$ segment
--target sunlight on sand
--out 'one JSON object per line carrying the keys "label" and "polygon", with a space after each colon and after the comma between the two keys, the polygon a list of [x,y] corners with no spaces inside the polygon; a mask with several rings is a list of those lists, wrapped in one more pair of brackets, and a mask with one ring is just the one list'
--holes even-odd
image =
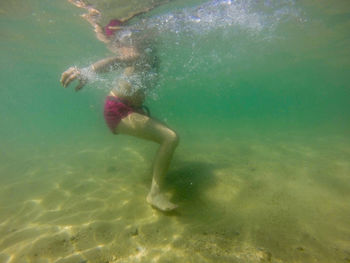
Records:
{"label": "sunlight on sand", "polygon": [[349,215],[348,198],[350,166],[350,146],[348,142],[335,140],[333,144],[306,142],[301,144],[296,141],[276,141],[267,143],[259,140],[239,141],[225,139],[222,144],[197,141],[188,146],[179,149],[166,181],[166,188],[180,206],[177,213],[168,215],[151,208],[145,200],[151,182],[149,154],[155,152],[151,146],[131,145],[117,149],[100,147],[84,149],[78,147],[64,153],[54,152],[34,157],[41,160],[24,171],[25,175],[1,185],[0,204],[0,262],[8,263],[37,262],[73,263],[88,262],[94,263],[149,262],[315,262],[330,262],[334,259],[346,259],[350,257],[349,242],[347,237],[350,232],[348,221]]}

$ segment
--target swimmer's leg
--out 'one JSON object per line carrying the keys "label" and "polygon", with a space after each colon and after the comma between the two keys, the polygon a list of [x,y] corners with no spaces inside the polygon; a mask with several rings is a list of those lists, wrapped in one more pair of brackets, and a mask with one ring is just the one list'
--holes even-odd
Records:
{"label": "swimmer's leg", "polygon": [[179,138],[175,131],[172,130],[162,123],[142,114],[132,113],[121,120],[116,129],[117,133],[130,135],[159,143],[160,145],[153,164],[153,176],[151,189],[147,197],[147,200],[150,204],[163,211],[169,211],[175,209],[177,206],[169,201],[161,190],[162,182],[170,164],[174,152],[179,142]]}

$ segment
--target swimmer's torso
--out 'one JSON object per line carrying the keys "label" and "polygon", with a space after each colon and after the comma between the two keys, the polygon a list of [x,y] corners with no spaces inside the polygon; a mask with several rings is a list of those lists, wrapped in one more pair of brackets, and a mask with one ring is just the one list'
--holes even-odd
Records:
{"label": "swimmer's torso", "polygon": [[131,67],[127,67],[124,71],[123,76],[119,78],[116,84],[111,91],[109,95],[118,97],[127,101],[132,105],[138,107],[142,105],[145,99],[145,89],[141,86],[139,86],[143,84],[139,81],[137,81],[138,77],[137,72],[135,72],[135,68],[136,67],[132,66]]}
{"label": "swimmer's torso", "polygon": [[127,100],[132,106],[141,106],[145,99],[145,95],[146,91],[152,88],[155,84],[157,77],[158,63],[154,48],[151,41],[149,41],[144,37],[141,39],[135,35],[129,34],[127,39],[120,42],[124,45],[118,49],[121,56],[125,56],[137,54],[137,58],[132,65],[124,69],[122,76],[116,82],[109,95],[118,97]]}

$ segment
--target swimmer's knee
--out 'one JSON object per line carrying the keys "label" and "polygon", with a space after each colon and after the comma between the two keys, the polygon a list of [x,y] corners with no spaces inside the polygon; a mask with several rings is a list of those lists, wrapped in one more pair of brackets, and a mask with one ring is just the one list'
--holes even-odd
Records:
{"label": "swimmer's knee", "polygon": [[179,143],[179,135],[174,131],[169,129],[167,133],[167,141],[173,145],[175,148]]}

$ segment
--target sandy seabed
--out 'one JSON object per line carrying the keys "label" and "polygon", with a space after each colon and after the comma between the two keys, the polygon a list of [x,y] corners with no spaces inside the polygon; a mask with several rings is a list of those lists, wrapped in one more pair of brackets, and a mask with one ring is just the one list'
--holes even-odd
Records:
{"label": "sandy seabed", "polygon": [[152,158],[156,150],[156,145],[120,136],[113,141],[113,137],[92,143],[88,140],[77,143],[58,144],[46,150],[30,147],[9,151],[1,161],[0,222],[0,263],[75,263],[166,262],[279,262],[350,262],[350,143],[345,137],[303,136],[298,134],[282,137],[272,135],[261,138],[225,136],[196,136],[195,140],[182,139],[165,182],[165,188],[172,196],[172,200],[180,206],[176,213],[164,214],[150,207],[145,201],[150,186]]}

